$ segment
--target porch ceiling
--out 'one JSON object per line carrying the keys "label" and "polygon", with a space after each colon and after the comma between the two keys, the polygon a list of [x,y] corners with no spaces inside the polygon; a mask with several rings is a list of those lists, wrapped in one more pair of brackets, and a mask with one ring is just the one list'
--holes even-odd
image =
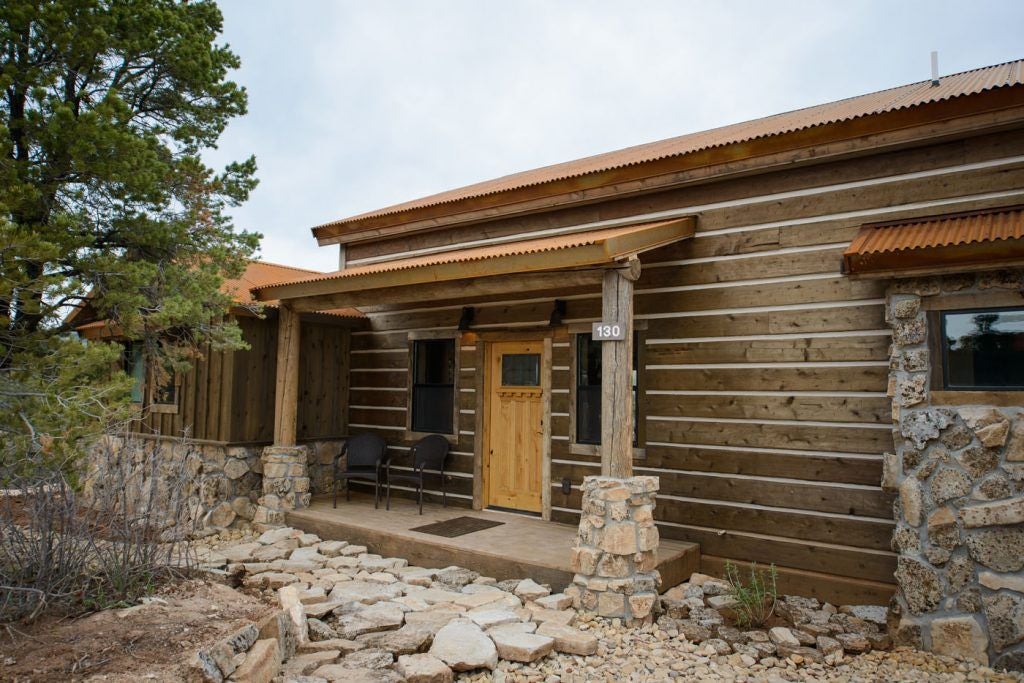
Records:
{"label": "porch ceiling", "polygon": [[600,270],[621,266],[623,260],[694,235],[696,220],[693,216],[678,219],[527,240],[492,246],[476,247],[352,268],[277,284],[252,288],[253,297],[259,301],[280,300],[298,311],[321,310],[346,306],[393,304],[447,296],[482,297],[511,292],[536,291],[591,286],[600,282]]}

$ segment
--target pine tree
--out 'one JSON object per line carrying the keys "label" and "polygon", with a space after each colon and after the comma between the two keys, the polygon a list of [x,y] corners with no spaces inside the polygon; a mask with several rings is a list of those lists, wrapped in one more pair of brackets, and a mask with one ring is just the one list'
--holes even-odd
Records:
{"label": "pine tree", "polygon": [[4,0],[0,5],[0,409],[0,463],[7,464],[40,452],[61,458],[73,457],[85,436],[97,433],[124,415],[130,381],[117,367],[118,346],[84,343],[70,335],[69,311],[84,304],[128,337],[144,341],[148,353],[165,365],[180,367],[201,344],[240,346],[239,329],[221,318],[229,301],[219,290],[223,278],[237,276],[258,245],[259,235],[234,229],[225,211],[245,200],[256,183],[253,157],[215,171],[203,163],[202,152],[214,146],[230,120],[246,112],[246,91],[228,77],[240,62],[226,45],[217,44],[223,17],[214,2],[161,0]]}

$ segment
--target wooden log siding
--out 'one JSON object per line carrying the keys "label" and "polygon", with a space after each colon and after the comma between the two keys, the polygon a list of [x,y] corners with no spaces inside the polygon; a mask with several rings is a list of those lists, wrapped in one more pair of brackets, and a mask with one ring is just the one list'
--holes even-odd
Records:
{"label": "wooden log siding", "polygon": [[[636,319],[648,321],[644,348],[646,439],[644,458],[634,461],[635,473],[659,475],[663,484],[656,515],[663,536],[699,542],[709,568],[720,567],[722,558],[775,563],[794,576],[880,599],[893,582],[891,497],[880,490],[881,454],[892,446],[886,384],[890,331],[884,320],[884,283],[849,280],[840,274],[841,254],[862,223],[891,218],[1005,205],[1024,200],[1024,130],[710,184],[390,240],[348,246],[348,257],[354,262],[481,241],[506,239],[535,230],[564,231],[576,225],[662,211],[694,212],[699,216],[695,238],[643,255],[643,270],[635,291]],[[456,328],[461,302],[425,303],[414,308],[370,314],[370,329],[352,333],[352,430],[377,430],[400,450],[406,404],[407,331]],[[599,457],[572,454],[569,430],[569,341],[555,338],[552,374],[551,500],[553,520],[574,523],[578,520],[579,485],[584,475],[600,473]],[[476,305],[474,330],[546,328],[553,298],[567,298],[566,323],[587,323],[600,317],[601,293],[589,292],[517,300],[513,294]],[[459,382],[460,434],[453,465],[458,504],[471,504],[474,444],[476,347],[465,345]],[[570,496],[560,492],[563,476],[573,482]]]}

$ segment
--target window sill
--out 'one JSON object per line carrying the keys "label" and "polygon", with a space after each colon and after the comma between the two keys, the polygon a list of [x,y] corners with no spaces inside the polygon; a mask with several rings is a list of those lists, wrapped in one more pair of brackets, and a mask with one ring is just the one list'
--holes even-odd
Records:
{"label": "window sill", "polygon": [[932,405],[947,405],[951,406],[979,404],[1001,407],[1016,407],[1024,403],[1024,391],[1016,391],[994,390],[990,391],[950,390],[934,390],[929,393]]}
{"label": "window sill", "polygon": [[[571,454],[576,455],[591,456],[596,457],[600,456],[600,446],[595,444],[588,444],[570,443],[569,450]],[[633,447],[633,460],[642,460],[646,458],[646,448]]]}

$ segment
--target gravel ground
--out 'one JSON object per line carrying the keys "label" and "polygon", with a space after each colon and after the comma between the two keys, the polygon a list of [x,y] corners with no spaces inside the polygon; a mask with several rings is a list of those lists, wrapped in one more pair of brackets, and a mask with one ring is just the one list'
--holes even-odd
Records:
{"label": "gravel ground", "polygon": [[464,681],[590,683],[596,681],[724,681],[745,682],[810,681],[892,682],[901,681],[1024,681],[1024,675],[998,672],[973,662],[967,662],[915,650],[875,651],[862,655],[845,657],[842,663],[833,667],[824,665],[769,658],[759,663],[735,654],[727,656],[711,655],[705,647],[670,637],[656,625],[640,630],[625,629],[607,620],[583,614],[574,626],[583,630],[591,630],[600,638],[597,655],[584,657],[556,654],[533,664],[517,664],[501,660],[495,672],[461,674],[457,680]]}

